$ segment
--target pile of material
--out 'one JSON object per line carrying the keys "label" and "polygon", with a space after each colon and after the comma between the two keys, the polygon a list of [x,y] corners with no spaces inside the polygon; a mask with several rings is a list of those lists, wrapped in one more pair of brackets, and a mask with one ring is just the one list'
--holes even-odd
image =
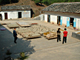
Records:
{"label": "pile of material", "polygon": [[17,22],[18,25],[22,27],[26,27],[30,26],[30,23],[24,22]]}
{"label": "pile of material", "polygon": [[51,30],[48,28],[44,26],[40,25],[33,25],[30,27],[23,28],[19,28],[17,29],[17,33],[18,33],[23,36],[23,37],[29,39],[27,38],[31,38],[42,37],[40,36],[44,34],[44,33],[52,31],[53,32],[56,30],[52,29]]}
{"label": "pile of material", "polygon": [[60,29],[60,31],[65,31],[62,29]]}
{"label": "pile of material", "polygon": [[55,32],[47,32],[42,35],[45,36],[48,40],[53,38],[57,38],[57,33]]}
{"label": "pile of material", "polygon": [[38,23],[31,23],[31,25],[38,25]]}
{"label": "pile of material", "polygon": [[19,28],[18,30],[17,28],[17,33],[18,33],[23,37],[28,39],[29,38],[34,38],[41,37],[41,35],[37,33],[33,32],[35,31],[30,31],[33,29],[29,28]]}
{"label": "pile of material", "polygon": [[20,26],[16,23],[10,23],[6,25],[10,28],[18,28]]}

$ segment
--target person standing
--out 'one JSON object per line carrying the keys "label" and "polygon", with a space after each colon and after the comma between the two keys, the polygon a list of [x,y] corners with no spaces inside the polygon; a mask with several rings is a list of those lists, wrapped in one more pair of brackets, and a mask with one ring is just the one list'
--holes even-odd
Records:
{"label": "person standing", "polygon": [[14,39],[14,43],[18,43],[16,42],[17,38],[16,28],[14,28],[13,33]]}
{"label": "person standing", "polygon": [[68,29],[64,28],[65,31],[63,32],[64,36],[63,34],[63,40],[62,44],[64,44],[64,41],[66,44],[67,40],[67,36],[68,32],[66,30]]}
{"label": "person standing", "polygon": [[61,33],[60,28],[58,28],[57,33],[57,42],[60,41],[61,41],[61,35],[60,37]]}

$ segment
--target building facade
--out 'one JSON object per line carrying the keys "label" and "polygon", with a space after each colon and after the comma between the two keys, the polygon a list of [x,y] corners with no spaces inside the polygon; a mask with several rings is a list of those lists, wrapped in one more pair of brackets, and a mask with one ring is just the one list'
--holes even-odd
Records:
{"label": "building facade", "polygon": [[40,16],[40,20],[42,21],[49,22],[55,24],[62,25],[66,27],[72,27],[78,29],[80,29],[80,2],[76,2],[72,3],[55,3],[49,6],[41,11],[42,13]]}
{"label": "building facade", "polygon": [[29,6],[3,6],[1,7],[0,16],[0,20],[12,19],[23,18],[31,18],[31,7]]}

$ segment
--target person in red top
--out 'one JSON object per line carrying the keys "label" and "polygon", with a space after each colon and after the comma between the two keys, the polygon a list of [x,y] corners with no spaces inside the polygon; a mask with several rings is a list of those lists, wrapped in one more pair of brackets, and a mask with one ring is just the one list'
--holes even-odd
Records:
{"label": "person in red top", "polygon": [[66,30],[68,29],[64,28],[65,31],[63,32],[64,36],[63,34],[63,40],[62,44],[64,44],[64,41],[66,44],[67,36],[68,32]]}

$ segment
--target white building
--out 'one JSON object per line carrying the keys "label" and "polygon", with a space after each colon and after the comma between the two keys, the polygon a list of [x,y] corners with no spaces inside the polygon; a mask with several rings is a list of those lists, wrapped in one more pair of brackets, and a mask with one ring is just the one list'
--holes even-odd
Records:
{"label": "white building", "polygon": [[31,18],[31,8],[28,4],[27,6],[3,6],[1,7],[0,16],[0,20],[12,19],[23,18]]}
{"label": "white building", "polygon": [[69,26],[74,27],[77,29],[80,29],[80,2],[74,2],[72,3],[55,3],[49,6],[41,11],[42,13],[40,16],[40,20],[43,21],[52,23],[57,24],[64,25],[62,26],[71,27]]}

